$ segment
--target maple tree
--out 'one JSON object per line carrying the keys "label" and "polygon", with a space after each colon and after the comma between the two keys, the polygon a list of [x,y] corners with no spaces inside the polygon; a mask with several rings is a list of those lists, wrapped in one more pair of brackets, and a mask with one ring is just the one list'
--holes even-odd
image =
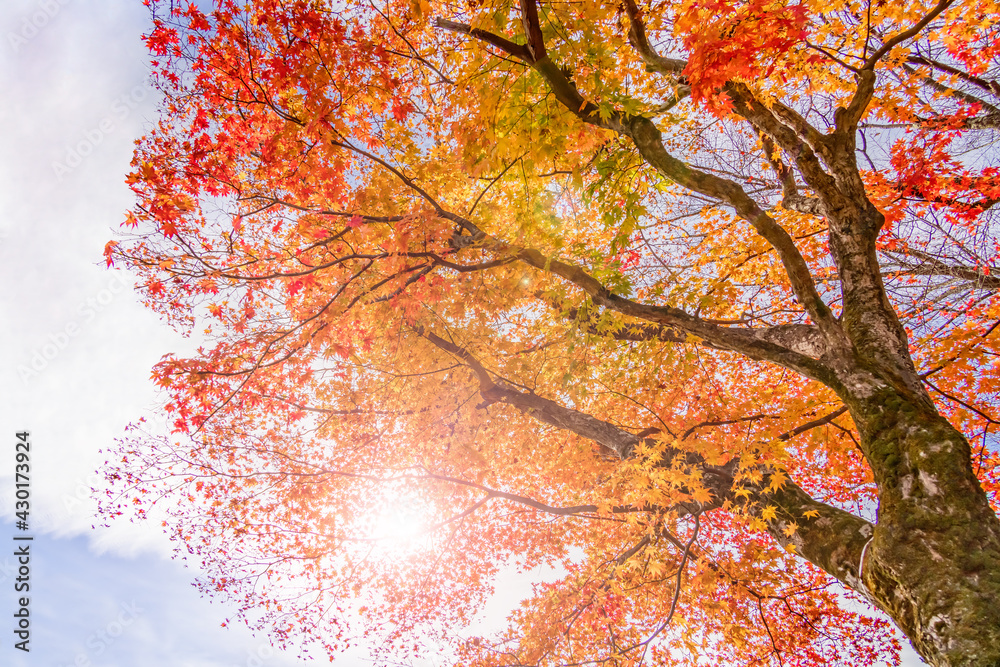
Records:
{"label": "maple tree", "polygon": [[[207,341],[192,359],[167,357],[153,370],[175,428],[170,436],[133,431],[109,466],[108,516],[160,508],[166,528],[206,572],[203,589],[238,601],[243,620],[269,630],[277,643],[318,642],[331,653],[360,640],[397,657],[439,649],[463,665],[662,664],[871,664],[898,659],[895,625],[931,665],[1000,665],[1000,522],[997,517],[998,298],[996,210],[1000,195],[995,138],[1000,122],[1000,11],[990,2],[764,0],[352,2],[219,0],[213,9],[156,2],[148,42],[162,99],[162,120],[139,142],[129,180],[138,200],[106,258],[135,272],[148,307]],[[469,631],[503,570],[545,565],[553,572],[495,633]]]}

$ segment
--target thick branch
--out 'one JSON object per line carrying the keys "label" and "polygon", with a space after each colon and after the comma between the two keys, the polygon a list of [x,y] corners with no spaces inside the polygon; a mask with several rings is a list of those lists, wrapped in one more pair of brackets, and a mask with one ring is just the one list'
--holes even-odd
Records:
{"label": "thick branch", "polygon": [[951,74],[1000,98],[1000,84],[996,81],[984,79],[970,74],[956,67],[932,59],[918,54],[908,57],[908,62],[923,65]]}
{"label": "thick branch", "polygon": [[702,339],[714,347],[736,351],[755,359],[768,360],[816,379],[831,380],[818,359],[826,352],[825,342],[815,327],[808,325],[782,325],[764,329],[755,329],[714,325],[671,306],[656,306],[639,303],[613,293],[601,283],[580,268],[545,256],[533,249],[524,249],[517,254],[524,262],[541,270],[563,277],[585,291],[597,305],[649,322],[684,331]]}
{"label": "thick branch", "polygon": [[464,24],[437,17],[435,21],[435,26],[449,31],[468,35],[497,47],[503,52],[526,62],[532,62],[532,55],[526,46],[517,44],[495,34]]}
{"label": "thick branch", "polygon": [[[972,105],[977,105],[987,112],[985,118],[992,116],[1000,115],[1000,110],[994,105],[964,91],[953,88],[940,82],[928,75],[925,75],[920,77],[922,82],[928,87],[935,91],[944,93],[962,102]],[[916,76],[920,76],[914,68],[908,66],[904,64],[902,67],[907,72]]]}
{"label": "thick branch", "polygon": [[727,203],[735,209],[738,215],[749,223],[776,251],[783,264],[796,298],[816,324],[824,331],[836,327],[835,319],[818,292],[808,267],[790,235],[772,218],[735,182],[695,169],[669,154],[663,144],[662,135],[652,122],[642,117],[629,118],[628,133],[647,162],[665,176],[690,190]]}
{"label": "thick branch", "polygon": [[[871,524],[847,512],[815,500],[801,488],[787,479],[773,485],[771,471],[761,469],[760,482],[736,487],[733,475],[739,461],[735,458],[722,467],[707,465],[700,455],[670,447],[665,452],[659,465],[670,466],[678,459],[702,470],[702,483],[713,493],[713,502],[705,505],[682,503],[668,509],[682,513],[700,512],[718,508],[727,503],[743,507],[755,516],[764,518],[767,507],[774,510],[773,518],[765,520],[769,532],[779,543],[811,561],[848,586],[860,590],[859,554],[874,531]],[[505,403],[541,422],[587,438],[614,452],[622,459],[628,458],[642,438],[614,425],[532,393],[520,390],[501,380],[496,381],[480,362],[464,348],[424,329],[419,334],[436,346],[463,361],[475,374],[480,384],[480,392],[486,401]],[[828,423],[844,412],[844,408],[803,425],[782,437],[787,439],[812,428]],[[597,510],[596,506],[585,505],[559,510],[527,501],[530,506],[554,513],[569,514]],[[511,498],[524,503],[521,497]]]}
{"label": "thick branch", "polygon": [[439,208],[438,213],[470,232],[472,236],[456,235],[451,242],[457,248],[479,247],[489,249],[501,255],[515,258],[541,271],[561,277],[584,291],[598,305],[653,325],[639,325],[634,339],[628,334],[613,336],[623,340],[643,340],[656,339],[673,342],[684,342],[692,335],[714,348],[735,351],[755,359],[767,360],[823,382],[833,381],[832,376],[820,360],[828,350],[826,342],[819,330],[812,325],[794,324],[757,329],[716,324],[670,306],[657,306],[639,303],[616,294],[580,267],[549,257],[534,249],[517,247],[487,235],[471,221]]}
{"label": "thick branch", "polygon": [[783,194],[782,205],[786,209],[813,215],[822,215],[821,201],[815,197],[800,195],[797,186],[794,171],[783,162],[778,155],[772,139],[768,134],[759,133],[766,157],[780,179]]}
{"label": "thick branch", "polygon": [[[795,159],[800,173],[818,198],[817,209],[827,218],[831,250],[837,269],[843,296],[843,315],[838,325],[827,330],[836,349],[842,352],[840,375],[845,378],[856,368],[858,351],[870,371],[919,400],[926,397],[910,357],[907,337],[885,292],[875,248],[876,238],[886,218],[869,200],[857,165],[854,127],[870,95],[874,80],[874,72],[865,69],[859,73],[858,90],[849,108],[838,110],[838,130],[821,138],[812,137],[813,129],[798,122],[797,115],[775,102],[773,108],[760,103],[745,86],[734,84],[728,87],[736,110]],[[825,166],[820,163],[817,154],[822,155]],[[839,333],[846,338],[832,338]]]}
{"label": "thick branch", "polygon": [[[993,275],[986,269],[972,266],[955,265],[947,263],[930,254],[914,249],[910,249],[903,253],[887,253],[891,255],[902,255],[904,259],[900,259],[901,271],[911,275],[936,276],[946,276],[959,279],[970,283],[969,288],[992,291],[1000,290],[1000,278]],[[906,256],[910,256],[920,261],[911,263],[905,263]]]}
{"label": "thick branch", "polygon": [[636,342],[655,341],[677,343],[684,343],[688,341],[688,337],[684,332],[674,328],[645,323],[638,323],[607,331],[600,330],[595,322],[589,317],[580,318],[580,309],[572,308],[565,315],[571,320],[575,320],[582,330],[597,336],[608,337],[619,341]]}
{"label": "thick branch", "polygon": [[622,459],[628,458],[634,448],[640,441],[636,435],[582,412],[564,407],[556,402],[529,392],[522,391],[501,380],[495,381],[489,371],[472,355],[464,348],[425,330],[417,330],[421,335],[436,346],[462,360],[475,374],[480,385],[480,393],[487,404],[501,402],[510,405],[544,423],[576,433],[601,445]]}
{"label": "thick branch", "polygon": [[872,54],[864,64],[862,69],[867,70],[873,70],[878,61],[888,53],[891,49],[905,41],[915,36],[929,23],[952,4],[955,0],[940,0],[932,10],[909,29],[887,40],[879,50]]}
{"label": "thick branch", "polygon": [[684,60],[663,57],[651,46],[646,35],[645,28],[640,11],[633,0],[625,0],[625,6],[629,16],[630,26],[628,37],[630,43],[646,64],[650,71],[677,76],[681,75],[687,64]]}
{"label": "thick branch", "polygon": [[976,130],[982,130],[989,129],[993,130],[1000,129],[1000,113],[991,113],[978,116],[970,117],[963,121],[963,127],[967,129]]}
{"label": "thick branch", "polygon": [[538,16],[537,4],[535,0],[520,0],[523,29],[528,42],[527,47],[531,55],[532,61],[536,62],[546,55],[544,40]]}
{"label": "thick branch", "polygon": [[767,523],[768,531],[776,541],[815,564],[850,588],[863,593],[865,589],[861,579],[861,553],[874,532],[874,525],[852,514],[813,499],[800,487],[789,480],[779,490],[768,492],[761,492],[756,501],[775,507],[775,518]]}

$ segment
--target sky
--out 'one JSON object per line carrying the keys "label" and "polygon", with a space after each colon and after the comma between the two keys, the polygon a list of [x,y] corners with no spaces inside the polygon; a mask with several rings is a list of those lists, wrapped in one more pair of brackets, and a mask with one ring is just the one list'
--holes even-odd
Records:
{"label": "sky", "polygon": [[[89,488],[102,484],[97,474],[107,449],[130,422],[144,416],[155,421],[158,398],[149,379],[150,368],[168,351],[183,355],[194,344],[168,328],[136,300],[129,276],[103,267],[102,251],[132,201],[124,182],[135,139],[155,121],[155,95],[148,85],[147,59],[140,37],[148,26],[148,13],[138,0],[3,0],[0,7],[0,323],[0,480],[0,665],[18,667],[282,667],[305,664],[294,655],[279,652],[241,626],[220,627],[233,609],[201,597],[190,584],[197,573],[170,559],[172,547],[157,526],[124,523],[100,527]],[[30,543],[30,652],[16,650],[12,615],[19,609],[14,588],[19,576],[16,549]],[[15,527],[15,444],[21,431],[29,431],[31,496],[27,531]],[[504,598],[495,600],[487,617],[501,617],[527,587],[528,576],[504,581]],[[372,665],[361,649],[336,660],[343,667]],[[911,653],[906,665],[921,664]]]}
{"label": "sky", "polygon": [[[221,628],[232,609],[201,597],[190,584],[196,573],[170,558],[171,546],[158,527],[127,524],[96,530],[90,487],[101,483],[95,472],[104,460],[102,453],[132,420],[151,415],[158,399],[149,380],[150,367],[166,352],[190,350],[192,344],[164,326],[135,300],[129,276],[105,269],[101,252],[132,200],[124,181],[135,139],[154,121],[155,97],[147,82],[146,56],[140,37],[147,25],[148,13],[138,0],[6,0],[0,4],[0,310],[0,435],[5,442],[0,454],[0,665],[16,667],[283,667],[302,664],[294,654],[282,654],[241,626]],[[18,568],[13,535],[30,536],[30,652],[16,650],[13,619]],[[31,492],[28,531],[14,528],[14,443],[18,431],[29,430]],[[346,666],[372,664],[355,654],[337,662]]]}

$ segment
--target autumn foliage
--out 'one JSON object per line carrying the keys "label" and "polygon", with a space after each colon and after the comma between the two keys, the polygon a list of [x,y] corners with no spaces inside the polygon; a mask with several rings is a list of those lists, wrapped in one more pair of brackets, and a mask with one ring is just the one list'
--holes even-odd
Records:
{"label": "autumn foliage", "polygon": [[[380,1],[373,3],[261,0],[200,6],[157,1],[147,41],[163,101],[160,121],[138,144],[129,181],[137,200],[106,260],[134,271],[147,306],[204,344],[193,358],[166,357],[153,369],[174,432],[160,435],[137,425],[109,464],[106,515],[159,516],[183,553],[205,570],[204,590],[237,601],[244,621],[268,630],[275,641],[331,654],[357,642],[399,662],[441,655],[461,665],[698,664],[863,665],[897,660],[900,630],[934,664],[993,664],[969,647],[990,644],[1000,627],[975,620],[988,584],[962,585],[958,571],[996,582],[997,414],[1000,348],[997,251],[1000,13],[990,3],[738,0],[639,2]],[[534,591],[503,624],[479,623],[485,601],[514,569],[542,573]],[[920,592],[927,578],[955,583],[955,593]]]}

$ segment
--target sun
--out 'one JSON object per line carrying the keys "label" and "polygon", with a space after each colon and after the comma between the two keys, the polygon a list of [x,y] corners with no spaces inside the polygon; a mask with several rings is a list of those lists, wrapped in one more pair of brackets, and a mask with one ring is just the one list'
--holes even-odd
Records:
{"label": "sun", "polygon": [[385,504],[382,509],[376,522],[374,538],[388,540],[412,540],[421,536],[425,533],[428,526],[426,519],[426,509],[418,502],[407,501],[402,499],[396,499]]}

